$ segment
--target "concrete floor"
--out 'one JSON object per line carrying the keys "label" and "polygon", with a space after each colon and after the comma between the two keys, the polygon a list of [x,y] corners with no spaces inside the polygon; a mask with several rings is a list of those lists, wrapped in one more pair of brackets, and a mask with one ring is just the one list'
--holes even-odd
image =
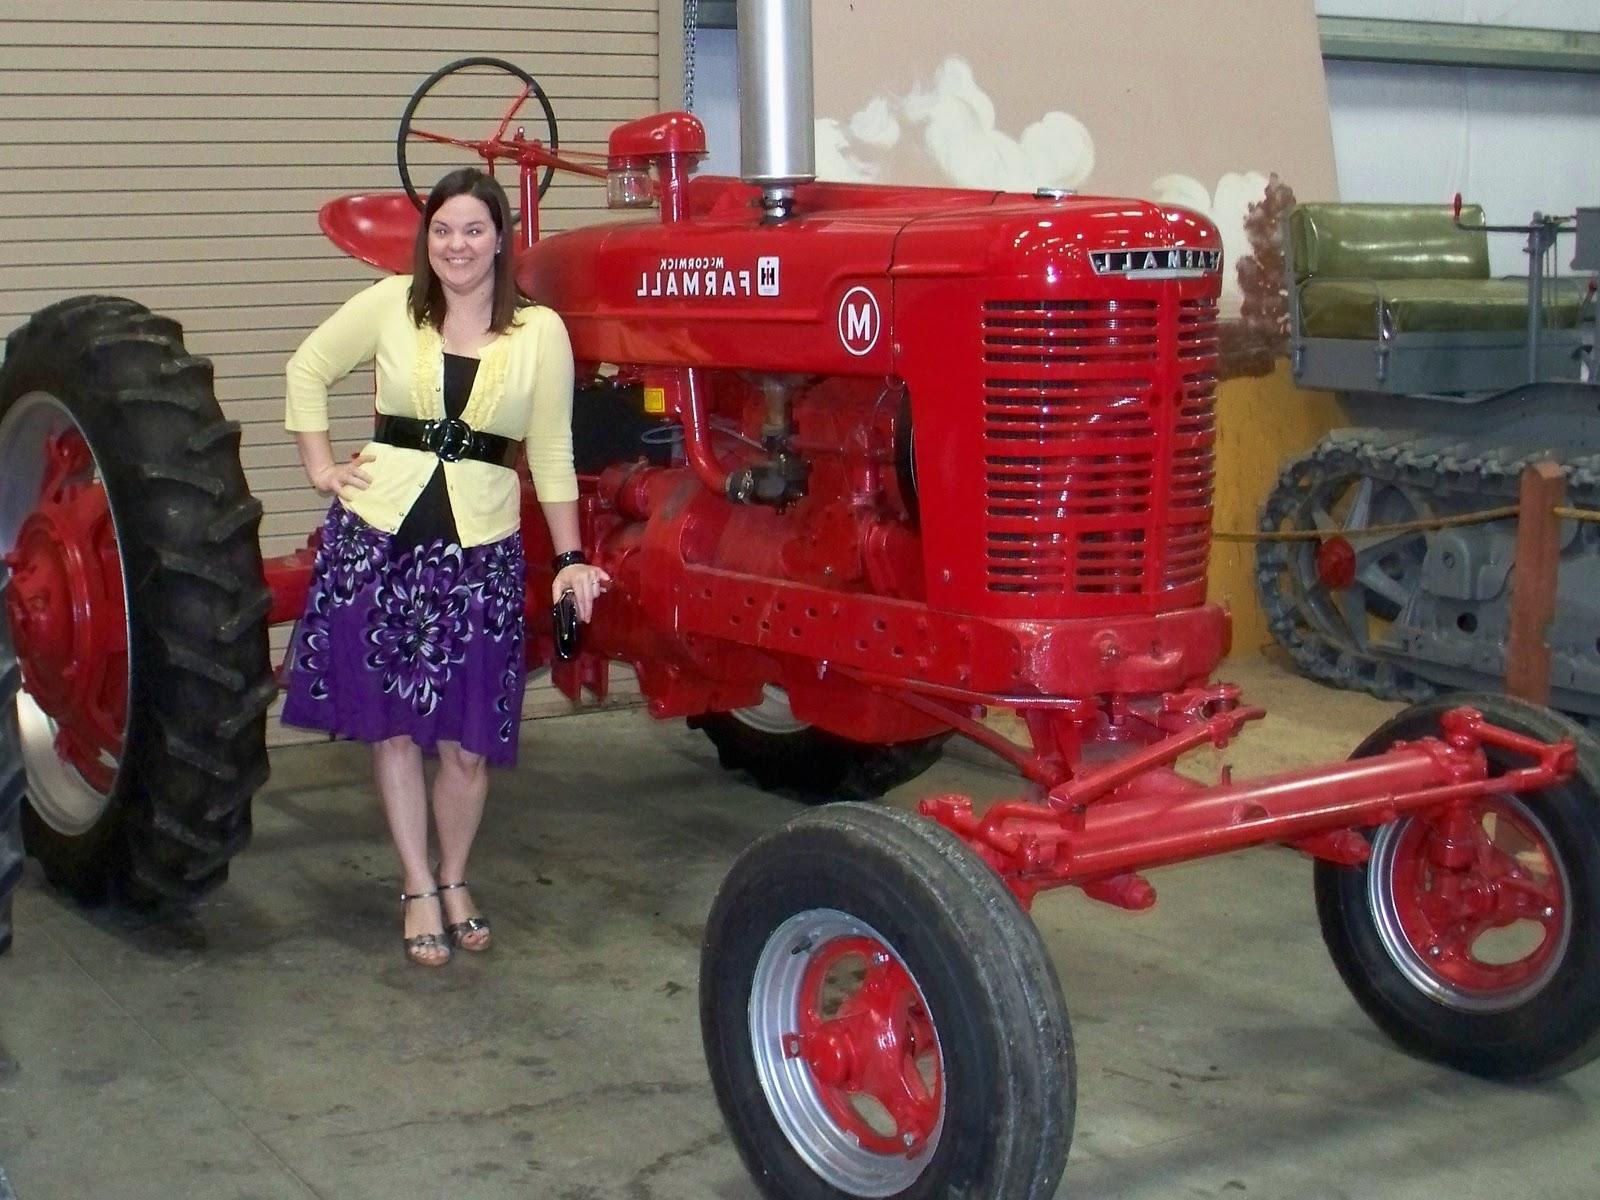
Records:
{"label": "concrete floor", "polygon": [[[496,777],[473,877],[498,939],[493,953],[424,972],[400,957],[394,868],[369,791],[365,752],[347,744],[284,749],[256,806],[256,837],[224,887],[179,924],[80,910],[45,888],[33,863],[18,897],[16,950],[0,963],[0,1061],[0,1141],[0,1192],[26,1200],[330,1200],[545,1197],[555,1200],[753,1200],[757,1196],[723,1131],[700,1056],[695,987],[700,924],[726,868],[747,841],[797,809],[721,772],[702,736],[631,709],[527,726],[519,771]],[[1213,1197],[1235,1200],[1591,1199],[1600,1167],[1600,1065],[1530,1089],[1489,1085],[1405,1058],[1383,1040],[1352,1003],[1323,951],[1312,911],[1309,862],[1285,850],[1263,850],[1156,873],[1162,903],[1137,917],[1061,892],[1035,908],[1063,982],[1078,1042],[1079,1122],[1061,1197],[1136,1200]],[[1228,755],[1241,774],[1342,756],[1394,706],[1324,690],[1255,662],[1225,671],[1275,712]],[[962,753],[889,798],[904,807],[934,789],[997,797],[1013,786],[975,753]]]}

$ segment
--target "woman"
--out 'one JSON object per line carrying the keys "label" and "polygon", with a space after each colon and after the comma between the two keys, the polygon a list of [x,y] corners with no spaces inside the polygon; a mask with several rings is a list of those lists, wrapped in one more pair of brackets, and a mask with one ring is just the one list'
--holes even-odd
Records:
{"label": "woman", "polygon": [[[332,498],[291,663],[283,721],[372,743],[376,783],[402,869],[403,950],[415,964],[441,967],[456,949],[479,952],[489,946],[490,930],[465,887],[467,862],[484,807],[488,767],[514,764],[524,680],[524,567],[519,525],[519,484],[512,467],[523,445],[556,551],[552,602],[570,590],[584,622],[609,576],[582,559],[571,443],[573,360],[565,329],[554,311],[522,302],[513,279],[510,207],[500,185],[471,167],[444,176],[428,197],[415,245],[412,276],[387,278],[353,297],[306,339],[287,366],[286,416],[309,481]],[[377,385],[375,438],[349,460],[337,461],[328,436],[328,388],[358,366],[374,359]],[[425,754],[440,758],[431,796],[438,849],[437,875],[429,868]]]}

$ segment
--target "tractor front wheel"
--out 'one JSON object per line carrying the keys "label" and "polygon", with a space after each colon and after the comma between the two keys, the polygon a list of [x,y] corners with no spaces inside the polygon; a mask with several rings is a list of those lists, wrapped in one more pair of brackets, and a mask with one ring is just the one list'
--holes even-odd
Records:
{"label": "tractor front wheel", "polygon": [[[4,556],[5,612],[22,675],[14,704],[29,802],[21,812],[25,843],[52,882],[87,902],[119,895],[135,901],[192,898],[224,879],[229,859],[249,840],[251,795],[266,778],[265,713],[276,691],[269,667],[266,618],[270,605],[256,536],[262,507],[248,492],[238,456],[239,426],[224,419],[214,397],[210,362],[186,354],[178,325],[128,300],[87,296],[52,305],[9,336],[0,377],[0,555]],[[10,764],[0,757],[0,818],[5,815]]]}
{"label": "tractor front wheel", "polygon": [[785,794],[808,804],[876,799],[893,788],[922,774],[938,761],[948,734],[889,745],[856,742],[817,728],[794,717],[783,689],[768,685],[760,705],[691,719],[691,725],[701,729],[716,747],[720,766],[731,771],[746,770],[760,788]]}
{"label": "tractor front wheel", "polygon": [[806,814],[759,840],[738,859],[714,902],[704,935],[700,989],[702,1031],[708,1066],[722,1113],[743,1160],[766,1196],[818,1200],[888,1197],[916,1200],[958,1195],[974,1200],[1049,1200],[1062,1177],[1074,1123],[1074,1069],[1069,1021],[1056,976],[1036,928],[992,871],[938,825],[899,810],[843,803]]}
{"label": "tractor front wheel", "polygon": [[[1536,793],[1489,795],[1470,809],[1471,856],[1459,866],[1444,866],[1435,842],[1448,836],[1457,850],[1463,835],[1458,825],[1445,830],[1420,813],[1369,831],[1371,858],[1357,869],[1319,861],[1315,870],[1315,894],[1323,935],[1338,970],[1363,1010],[1396,1042],[1416,1055],[1489,1079],[1530,1080],[1562,1075],[1600,1055],[1600,744],[1573,722],[1540,706],[1498,695],[1457,695],[1416,704],[1382,726],[1357,749],[1354,758],[1380,754],[1398,742],[1438,735],[1440,715],[1461,705],[1477,708],[1490,722],[1541,740],[1571,739],[1578,748],[1578,771],[1567,783]],[[1527,764],[1517,756],[1485,746],[1493,770]]]}

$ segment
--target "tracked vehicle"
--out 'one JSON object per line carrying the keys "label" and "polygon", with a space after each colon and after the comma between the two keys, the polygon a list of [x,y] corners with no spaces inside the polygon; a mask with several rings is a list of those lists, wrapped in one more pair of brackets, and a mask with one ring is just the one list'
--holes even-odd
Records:
{"label": "tracked vehicle", "polygon": [[[1573,506],[1600,509],[1600,384],[1595,376],[1595,273],[1600,270],[1600,209],[1582,210],[1576,218],[1539,217],[1527,227],[1486,227],[1477,208],[1462,209],[1458,206],[1301,205],[1290,214],[1286,233],[1292,367],[1301,386],[1339,391],[1356,426],[1336,431],[1284,468],[1260,515],[1262,533],[1323,531],[1321,540],[1262,541],[1257,552],[1257,589],[1273,636],[1303,671],[1322,682],[1416,701],[1455,689],[1497,689],[1505,676],[1515,544],[1515,517],[1432,530],[1366,531],[1516,505],[1523,467],[1547,459],[1560,464]],[[1555,620],[1549,630],[1553,706],[1587,721],[1600,715],[1600,524],[1564,522]],[[1527,280],[1489,279],[1487,237],[1493,232],[1525,235],[1531,268]],[[1571,277],[1554,270],[1576,247]]]}

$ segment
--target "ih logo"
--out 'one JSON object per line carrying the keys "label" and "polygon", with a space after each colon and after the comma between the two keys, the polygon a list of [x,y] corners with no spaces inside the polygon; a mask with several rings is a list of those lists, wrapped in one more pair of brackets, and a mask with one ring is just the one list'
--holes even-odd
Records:
{"label": "ih logo", "polygon": [[776,296],[780,294],[779,277],[779,258],[775,256],[763,256],[758,258],[757,283],[757,294],[761,296]]}
{"label": "ih logo", "polygon": [[838,312],[838,333],[844,348],[853,356],[864,356],[874,348],[881,330],[881,318],[877,300],[872,292],[864,286],[857,286],[850,289],[842,299]]}

